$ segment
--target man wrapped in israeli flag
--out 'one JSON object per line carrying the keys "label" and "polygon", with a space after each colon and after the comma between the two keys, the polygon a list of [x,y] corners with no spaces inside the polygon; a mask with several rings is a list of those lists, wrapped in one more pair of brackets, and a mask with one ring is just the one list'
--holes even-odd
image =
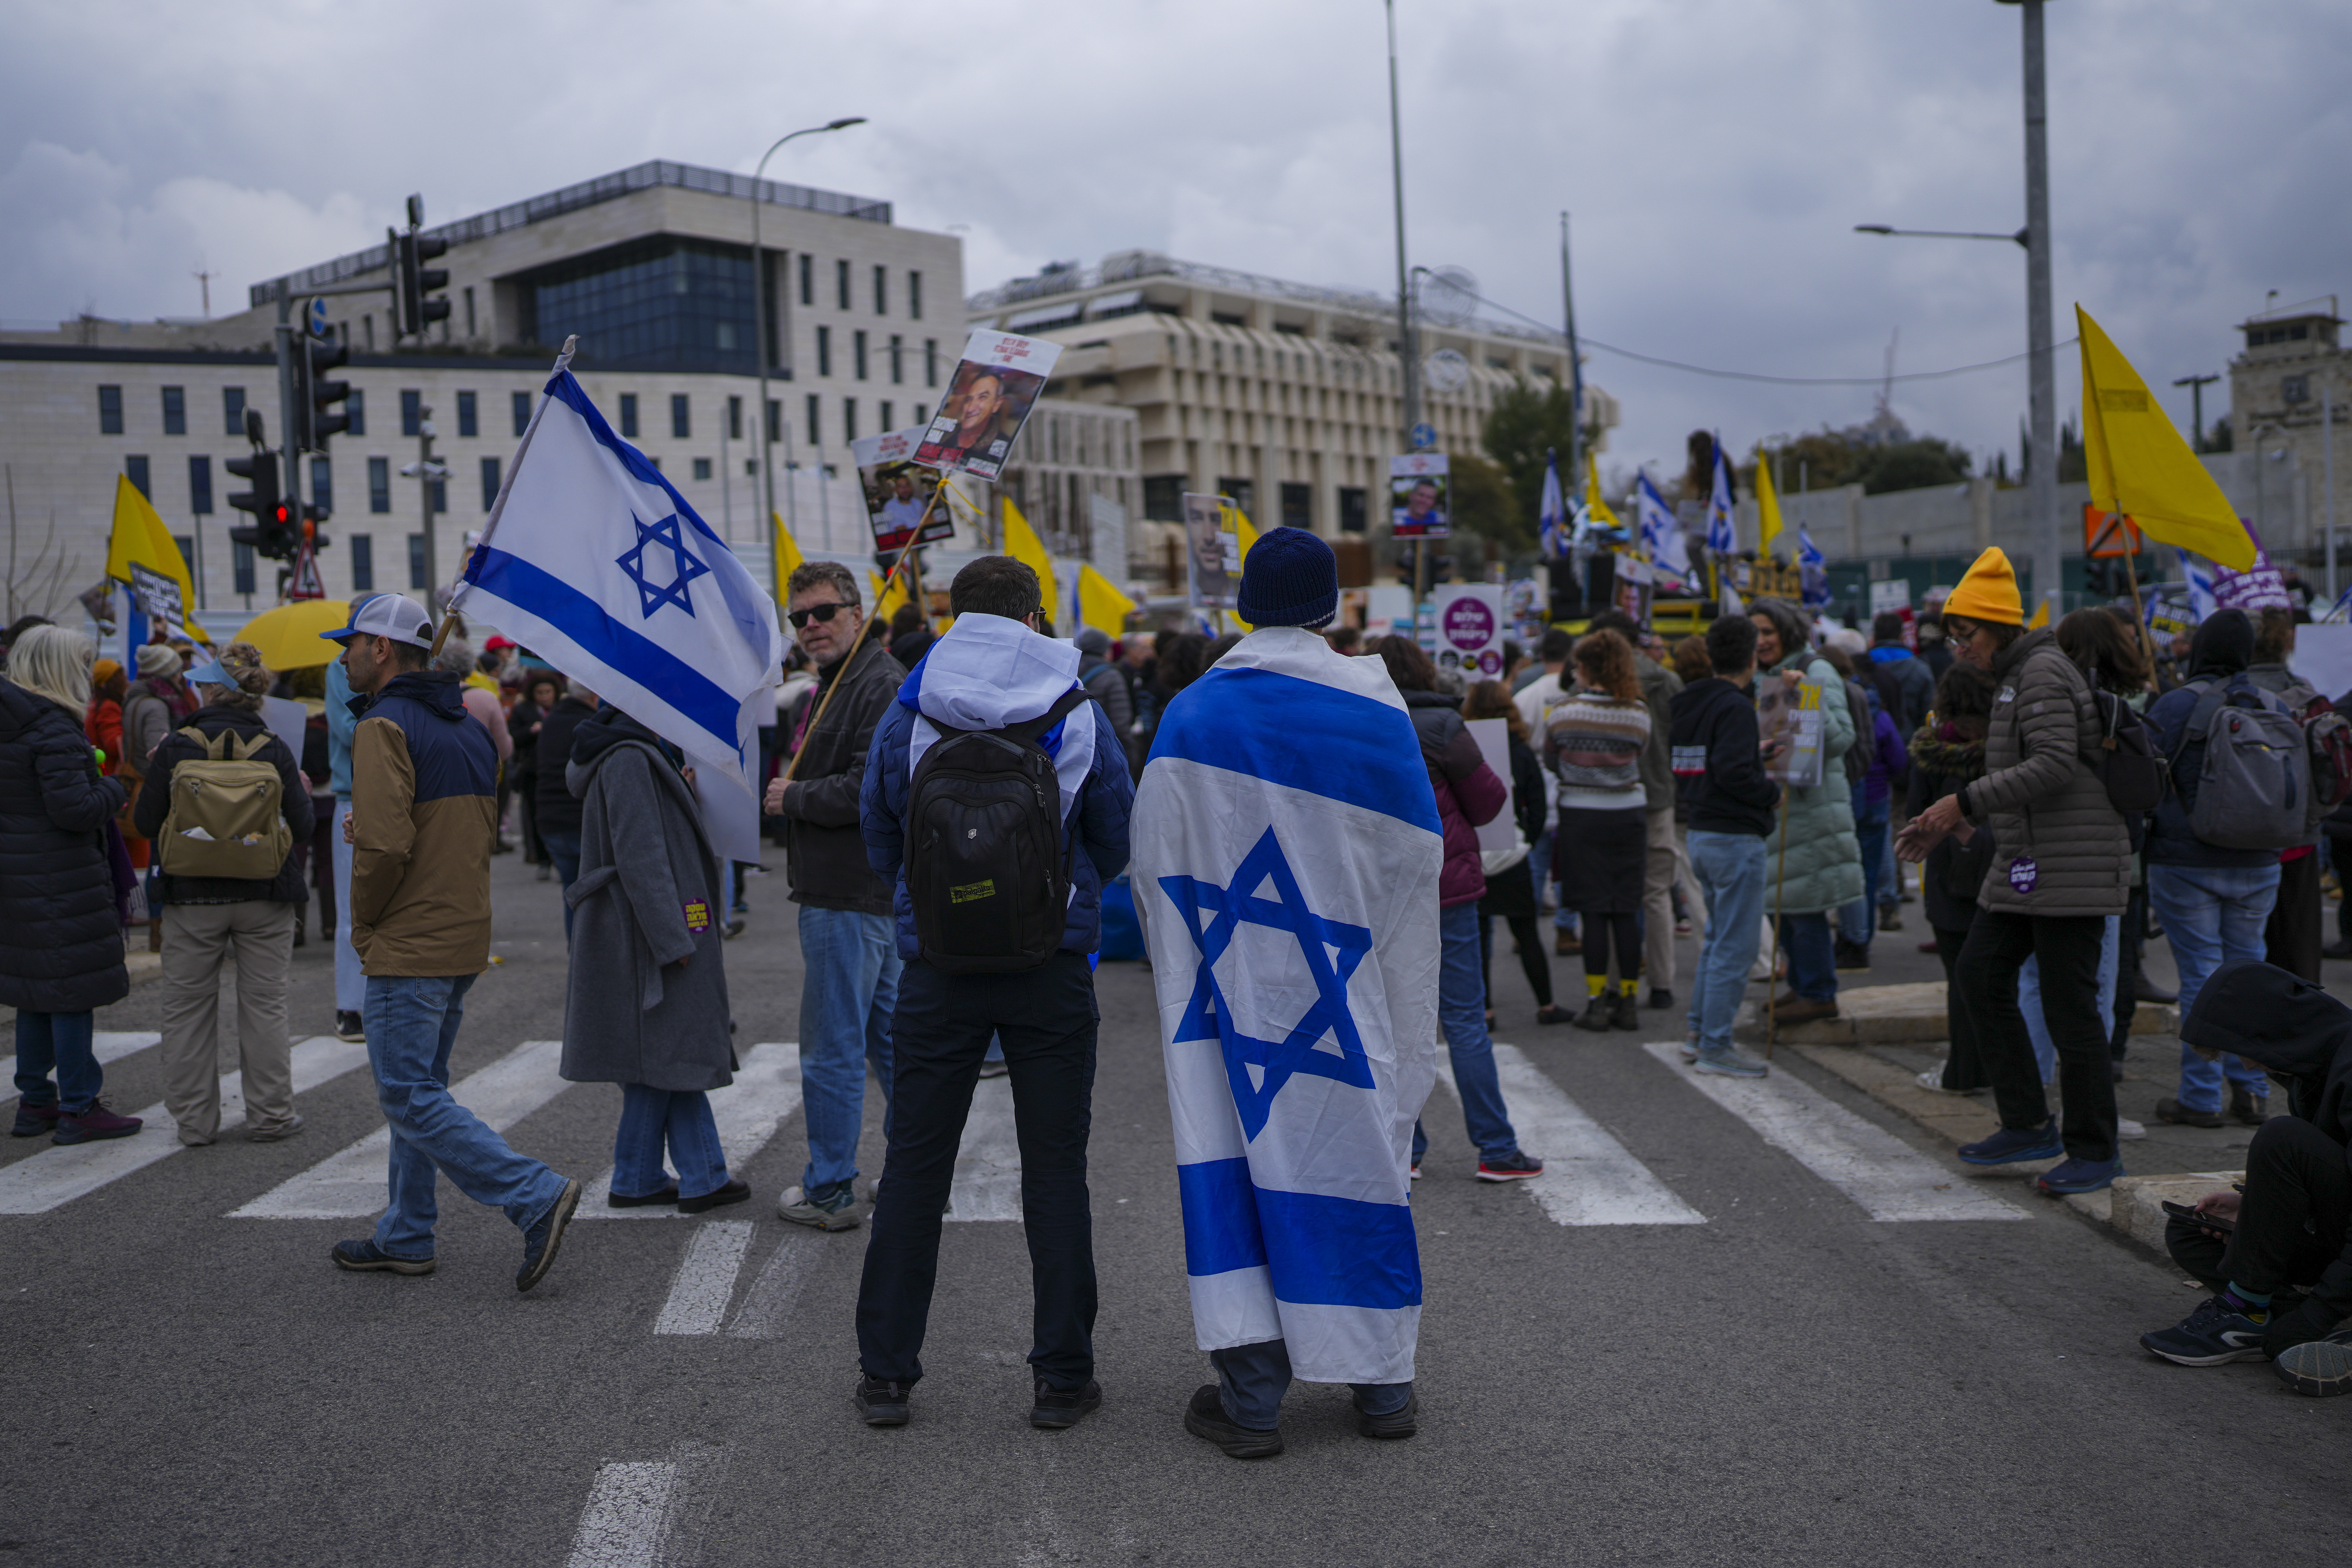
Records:
{"label": "man wrapped in israeli flag", "polygon": [[1339,657],[1313,630],[1337,613],[1336,560],[1311,532],[1286,527],[1265,533],[1247,554],[1238,613],[1258,628],[1167,707],[1139,789],[1132,821],[1132,880],[1150,952],[1163,1035],[1196,1335],[1220,1378],[1194,1394],[1185,1426],[1236,1458],[1280,1453],[1279,1405],[1291,1378],[1352,1384],[1360,1430],[1370,1438],[1412,1436],[1419,1408],[1411,1384],[1423,1292],[1407,1177],[1412,1128],[1435,1078],[1442,838],[1433,794],[1406,708],[1380,660]]}

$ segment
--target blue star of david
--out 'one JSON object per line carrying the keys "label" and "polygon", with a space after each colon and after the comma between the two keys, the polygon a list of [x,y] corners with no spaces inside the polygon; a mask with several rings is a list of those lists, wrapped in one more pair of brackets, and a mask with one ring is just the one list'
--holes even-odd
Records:
{"label": "blue star of david", "polygon": [[[1271,827],[1237,866],[1229,887],[1185,876],[1162,877],[1159,884],[1179,910],[1200,952],[1195,985],[1174,1035],[1175,1040],[1219,1039],[1232,1091],[1248,1139],[1255,1139],[1266,1124],[1274,1100],[1295,1075],[1307,1074],[1368,1089],[1375,1087],[1372,1073],[1347,1004],[1347,984],[1371,946],[1370,931],[1311,913]],[[1297,939],[1318,994],[1297,1022],[1277,1041],[1240,1034],[1213,971],[1244,922],[1291,932]],[[1275,898],[1255,897],[1253,890],[1270,880]],[[1327,1034],[1337,1040],[1338,1052],[1318,1048]],[[1260,1068],[1260,1081],[1252,1083],[1250,1067]]]}
{"label": "blue star of david", "polygon": [[[637,531],[637,542],[616,563],[635,584],[641,596],[641,616],[649,619],[665,603],[677,605],[690,616],[695,613],[688,587],[696,577],[708,574],[710,568],[689,552],[683,542],[679,517],[675,512],[654,524],[649,524],[631,514]],[[649,543],[668,549],[674,556],[674,579],[666,585],[657,585],[647,580],[645,559]]]}

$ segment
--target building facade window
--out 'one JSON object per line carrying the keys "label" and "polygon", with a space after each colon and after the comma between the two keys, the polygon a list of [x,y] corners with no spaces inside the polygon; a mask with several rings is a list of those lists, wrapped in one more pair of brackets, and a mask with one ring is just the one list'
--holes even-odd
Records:
{"label": "building facade window", "polygon": [[467,337],[470,340],[478,336],[476,298],[474,287],[467,286],[462,289]]}
{"label": "building facade window", "polygon": [[845,311],[852,309],[851,288],[851,263],[846,259],[839,259],[835,263],[837,308]]}
{"label": "building facade window", "polygon": [[121,435],[124,433],[124,425],[121,389],[120,385],[100,385],[97,388],[101,435]]}
{"label": "building facade window", "polygon": [[1342,532],[1361,533],[1367,531],[1367,491],[1364,488],[1342,487],[1338,489],[1338,526]]}
{"label": "building facade window", "polygon": [[373,353],[376,348],[373,319],[372,314],[364,314],[362,318],[362,331],[365,352]]}
{"label": "building facade window", "polygon": [[212,514],[215,510],[212,483],[212,473],[209,455],[194,454],[188,458],[190,508],[192,514],[200,516]]}
{"label": "building facade window", "polygon": [[832,342],[829,325],[818,325],[815,330],[817,362],[817,373],[820,377],[829,377],[832,373]]}
{"label": "building facade window", "polygon": [[425,537],[422,532],[407,534],[408,574],[408,586],[413,591],[425,591],[429,586],[426,566]]}
{"label": "building facade window", "polygon": [[872,267],[874,313],[877,316],[887,315],[887,268],[879,263]]}
{"label": "building facade window", "polygon": [[461,391],[457,394],[457,434],[461,438],[477,438],[479,434],[478,396],[473,391]]}
{"label": "building facade window", "polygon": [[619,407],[621,422],[621,434],[624,438],[633,440],[638,437],[638,401],[635,394],[622,394],[619,398]]}
{"label": "building facade window", "polygon": [[366,434],[364,393],[362,389],[353,387],[348,394],[343,404],[348,417],[347,434],[358,436]]}
{"label": "building facade window", "polygon": [[532,410],[531,394],[523,391],[510,393],[510,410],[513,436],[518,439],[523,436],[528,427]]}
{"label": "building facade window", "polygon": [[368,461],[369,510],[371,513],[388,514],[391,510],[390,460],[383,457],[370,457]]}
{"label": "building facade window", "polygon": [[868,378],[868,332],[860,328],[853,332],[853,366],[855,377],[862,381]]}
{"label": "building facade window", "polygon": [[753,273],[750,247],[658,235],[551,265],[518,278],[519,338],[525,342],[552,344],[577,333],[601,369],[678,370],[741,374],[755,374]]}
{"label": "building facade window", "polygon": [[938,385],[938,349],[937,339],[926,339],[924,343],[925,387],[936,389]]}
{"label": "building facade window", "polygon": [[482,508],[486,514],[494,506],[500,488],[501,460],[499,457],[486,457],[479,460]]}
{"label": "building facade window", "polygon": [[813,258],[807,252],[798,256],[798,291],[799,302],[805,307],[814,307],[814,279]]}
{"label": "building facade window", "polygon": [[402,436],[409,437],[418,437],[421,433],[423,416],[422,392],[416,389],[403,389],[400,394],[401,406]]}
{"label": "building facade window", "polygon": [[692,471],[694,479],[698,481],[709,481],[713,476],[713,464],[711,459],[705,458],[693,458]]}
{"label": "building facade window", "polygon": [[1178,474],[1145,475],[1143,481],[1143,504],[1146,518],[1158,521],[1180,521],[1183,515],[1181,498],[1189,483],[1187,475]]}
{"label": "building facade window", "polygon": [[672,438],[681,440],[690,438],[690,401],[688,394],[675,394],[669,397],[670,423]]}
{"label": "building facade window", "polygon": [[192,563],[195,560],[195,540],[194,534],[176,534],[172,536],[175,547],[179,552],[184,563]]}
{"label": "building facade window", "polygon": [[171,436],[183,436],[186,435],[185,396],[184,388],[180,386],[165,386],[161,389],[163,428],[164,434]]}
{"label": "building facade window", "polygon": [[367,534],[353,534],[347,537],[352,584],[354,593],[372,592],[374,587],[373,561],[373,538]]}
{"label": "building facade window", "polygon": [[730,395],[727,403],[727,430],[729,439],[740,441],[742,437],[742,398],[739,395]]}
{"label": "building facade window", "polygon": [[887,434],[893,428],[895,406],[890,400],[883,400],[879,403],[877,434]]}
{"label": "building facade window", "polygon": [[889,376],[893,384],[904,384],[904,342],[900,334],[892,334],[888,343]]}
{"label": "building facade window", "polygon": [[232,542],[232,563],[233,591],[242,595],[251,595],[256,590],[256,558],[254,549],[248,544]]}
{"label": "building facade window", "polygon": [[143,455],[130,455],[125,458],[125,473],[135,489],[152,502],[152,497],[150,482],[150,458]]}
{"label": "building facade window", "polygon": [[331,515],[334,508],[334,493],[331,458],[324,455],[313,455],[310,460],[311,499],[323,512]]}
{"label": "building facade window", "polygon": [[771,446],[783,441],[783,425],[781,399],[768,399],[765,411],[765,438]]}
{"label": "building facade window", "polygon": [[447,510],[446,479],[436,479],[428,481],[427,487],[431,511],[435,514],[446,514]]}
{"label": "building facade window", "polygon": [[843,416],[843,438],[845,443],[853,443],[858,438],[857,423],[857,403],[856,398],[844,398],[842,403]]}
{"label": "building facade window", "polygon": [[907,280],[907,287],[909,318],[915,320],[922,319],[922,274],[919,271],[908,271]]}
{"label": "building facade window", "polygon": [[243,437],[245,431],[246,393],[243,387],[226,387],[223,389],[224,434],[233,437]]}
{"label": "building facade window", "polygon": [[813,448],[821,447],[822,442],[820,397],[814,394],[809,394],[805,401],[805,425],[807,444]]}
{"label": "building facade window", "polygon": [[1312,487],[1305,483],[1283,482],[1280,487],[1281,520],[1283,526],[1311,531]]}

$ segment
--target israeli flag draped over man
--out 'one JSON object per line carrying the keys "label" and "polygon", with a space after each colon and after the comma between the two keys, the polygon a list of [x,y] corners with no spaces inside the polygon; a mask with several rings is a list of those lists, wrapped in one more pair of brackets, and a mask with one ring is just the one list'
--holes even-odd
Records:
{"label": "israeli flag draped over man", "polygon": [[644,455],[616,437],[567,367],[568,353],[549,383],[450,606],[488,621],[681,749],[693,765],[708,832],[722,858],[757,859],[759,804],[752,777],[757,757],[754,695],[779,680],[782,648],[774,605],[741,563]]}
{"label": "israeli flag draped over man", "polygon": [[1294,1374],[1309,1381],[1389,1385],[1411,1381],[1423,1291],[1407,1179],[1412,1124],[1434,1081],[1442,841],[1432,786],[1407,710],[1380,660],[1342,658],[1310,630],[1311,617],[1265,622],[1167,707],[1139,789],[1132,825],[1132,879],[1153,964],[1179,1170],[1189,1283],[1198,1345],[1208,1352],[1282,1340]]}

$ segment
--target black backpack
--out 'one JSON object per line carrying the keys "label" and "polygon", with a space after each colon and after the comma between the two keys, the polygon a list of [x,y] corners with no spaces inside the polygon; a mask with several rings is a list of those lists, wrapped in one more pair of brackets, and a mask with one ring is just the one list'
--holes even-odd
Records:
{"label": "black backpack", "polygon": [[2105,787],[2111,805],[2128,818],[2156,810],[2168,785],[2168,763],[2158,748],[2153,726],[2120,696],[2093,685],[2091,693],[2101,732],[2098,749],[2084,758]]}
{"label": "black backpack", "polygon": [[1044,964],[1061,946],[1071,888],[1055,761],[1038,745],[1038,738],[1089,700],[1083,689],[1067,692],[1042,715],[993,731],[960,730],[931,721],[941,737],[924,754],[910,780],[907,810],[906,880],[923,960],[946,973],[1025,972]]}

